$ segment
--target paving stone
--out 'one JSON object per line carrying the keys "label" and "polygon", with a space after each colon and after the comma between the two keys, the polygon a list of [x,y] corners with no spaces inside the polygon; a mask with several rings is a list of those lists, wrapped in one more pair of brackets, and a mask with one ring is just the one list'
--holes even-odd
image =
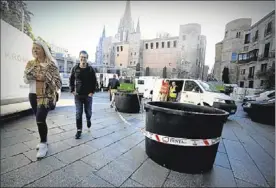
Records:
{"label": "paving stone", "polygon": [[204,186],[203,181],[203,175],[201,174],[190,174],[180,173],[175,171],[171,171],[169,175],[167,180],[165,181],[164,186],[165,187],[202,187]]}
{"label": "paving stone", "polygon": [[230,158],[239,160],[252,163],[253,165],[253,161],[252,160],[240,142],[233,141],[224,139],[224,143],[227,153],[228,157]]}
{"label": "paving stone", "polygon": [[131,160],[120,156],[120,157],[110,163],[98,171],[96,174],[113,185],[114,185],[117,187],[123,184],[137,168],[142,164],[141,161]]}
{"label": "paving stone", "polygon": [[223,139],[221,139],[219,143],[218,151],[222,153],[226,153],[226,151],[223,141]]}
{"label": "paving stone", "polygon": [[229,159],[235,177],[242,180],[264,187],[267,187],[268,185],[265,179],[256,166],[250,162],[236,160],[234,159]]}
{"label": "paving stone", "polygon": [[95,148],[100,149],[101,149],[113,143],[114,143],[114,139],[113,139],[110,137],[101,137],[97,139],[95,139],[86,143],[88,145]]}
{"label": "paving stone", "polygon": [[26,157],[22,154],[21,154],[1,160],[1,174],[4,174],[5,173],[21,167],[26,165],[30,163],[31,161]]}
{"label": "paving stone", "polygon": [[66,142],[68,145],[73,146],[77,146],[90,141],[95,139],[91,136],[91,133],[85,132],[83,132],[82,135],[81,139],[76,139],[73,137],[70,138],[63,141]]}
{"label": "paving stone", "polygon": [[20,130],[13,131],[7,132],[1,132],[1,139],[9,138],[11,137],[15,137],[21,135],[25,135],[33,133],[33,132],[26,129],[22,129]]}
{"label": "paving stone", "polygon": [[234,133],[231,128],[227,128],[224,126],[222,133],[222,138],[229,140],[239,141],[238,140],[238,139]]}
{"label": "paving stone", "polygon": [[274,143],[270,141],[266,138],[262,136],[258,135],[254,135],[253,137],[252,135],[252,139],[253,139],[269,154],[275,161],[275,143]]}
{"label": "paving stone", "polygon": [[250,187],[260,187],[257,185],[255,185],[244,181],[239,179],[235,178],[237,186],[238,187],[245,187],[249,188]]}
{"label": "paving stone", "polygon": [[257,166],[260,170],[261,173],[263,174],[270,186],[275,186],[275,160],[267,153],[264,150],[261,146],[256,143],[247,143],[249,144],[244,143],[245,150],[247,151]]}
{"label": "paving stone", "polygon": [[1,187],[8,187],[6,186],[13,187],[21,187],[30,183],[48,174],[53,171],[58,169],[64,166],[66,164],[64,164],[54,157],[48,157],[50,158],[43,159],[40,161],[35,162],[23,167],[5,174],[1,175]]}
{"label": "paving stone", "polygon": [[217,152],[216,157],[214,164],[225,168],[231,169],[231,168],[228,158],[227,154],[221,153],[222,152]]}
{"label": "paving stone", "polygon": [[70,124],[62,126],[58,127],[66,131],[76,130],[76,128],[75,124]]}
{"label": "paving stone", "polygon": [[49,187],[47,186],[56,187],[73,187],[88,176],[92,175],[94,170],[93,168],[86,164],[81,161],[77,161],[61,169],[51,173],[48,175],[40,179],[29,185],[27,186],[30,187]]}
{"label": "paving stone", "polygon": [[22,143],[26,145],[31,149],[35,149],[38,144],[40,143],[40,139],[34,139],[36,140],[26,141],[28,142],[24,142]]}
{"label": "paving stone", "polygon": [[134,160],[142,162],[146,160],[148,157],[144,150],[138,145],[134,147],[130,150],[122,155],[122,156],[131,160]]}
{"label": "paving stone", "polygon": [[15,155],[22,153],[26,151],[30,150],[27,146],[22,143],[18,143],[18,144],[10,146],[11,147],[1,148],[1,159],[2,159]]}
{"label": "paving stone", "polygon": [[56,157],[65,163],[70,163],[82,158],[96,151],[96,149],[89,146],[85,144],[82,144],[82,145],[66,150],[59,153],[54,156]]}
{"label": "paving stone", "polygon": [[114,187],[114,186],[100,178],[100,177],[97,176],[92,174],[93,175],[90,175],[80,182],[76,185],[73,187]]}
{"label": "paving stone", "polygon": [[119,187],[146,187],[133,180],[129,178],[130,179],[128,179]]}
{"label": "paving stone", "polygon": [[48,135],[54,135],[65,131],[57,127],[54,128],[50,129],[48,129]]}
{"label": "paving stone", "polygon": [[81,159],[81,160],[90,165],[94,168],[98,170],[99,169],[100,169],[107,164],[115,159],[122,154],[116,150],[111,151],[105,150],[101,150],[97,152],[87,156]]}
{"label": "paving stone", "polygon": [[161,166],[160,166],[154,162],[152,160],[148,159],[140,167],[131,177],[131,178],[139,183],[148,187],[161,187],[165,181],[166,178],[169,172],[169,170]]}
{"label": "paving stone", "polygon": [[1,138],[1,148],[9,147],[10,146],[20,143],[27,141],[33,140],[37,139],[37,137],[32,135],[33,134],[26,134],[24,135],[19,135],[15,137],[7,138]]}
{"label": "paving stone", "polygon": [[214,165],[212,170],[210,172],[203,174],[203,183],[205,187],[236,187],[236,183],[234,178],[233,173],[231,170],[218,166]]}
{"label": "paving stone", "polygon": [[26,152],[23,153],[28,159],[32,161],[32,162],[37,161],[37,156],[36,158],[37,152],[37,150],[35,149],[31,149],[33,150],[30,150]]}

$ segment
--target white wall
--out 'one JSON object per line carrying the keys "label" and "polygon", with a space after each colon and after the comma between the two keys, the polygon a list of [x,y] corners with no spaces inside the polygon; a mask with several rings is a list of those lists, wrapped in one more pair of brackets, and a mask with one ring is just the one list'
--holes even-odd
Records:
{"label": "white wall", "polygon": [[28,36],[17,29],[8,24],[1,19],[1,104],[3,104],[2,100],[28,97],[29,89],[28,85],[24,84],[23,77],[25,67],[28,61],[32,59],[32,45],[33,41]]}

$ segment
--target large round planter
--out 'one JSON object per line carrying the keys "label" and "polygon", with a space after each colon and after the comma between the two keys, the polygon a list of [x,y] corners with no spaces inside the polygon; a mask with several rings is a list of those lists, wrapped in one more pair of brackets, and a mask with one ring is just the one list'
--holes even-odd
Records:
{"label": "large round planter", "polygon": [[139,113],[140,111],[140,100],[139,102],[137,94],[124,92],[118,92],[116,93],[115,94],[115,102],[116,108],[119,112],[130,113]]}
{"label": "large round planter", "polygon": [[145,142],[147,156],[160,165],[164,166],[169,169],[180,172],[189,173],[201,173],[206,172],[212,169],[215,160],[220,138],[222,133],[223,125],[227,120],[229,114],[225,111],[209,107],[194,105],[180,103],[166,102],[149,102],[145,104],[146,116],[146,131],[150,133],[170,137],[188,139],[211,139],[216,138],[217,142],[208,146],[181,146],[165,143],[146,137]]}
{"label": "large round planter", "polygon": [[259,123],[271,125],[275,125],[275,102],[270,102],[264,101],[266,102],[253,102],[252,101],[250,110],[248,114],[252,121],[258,122]]}

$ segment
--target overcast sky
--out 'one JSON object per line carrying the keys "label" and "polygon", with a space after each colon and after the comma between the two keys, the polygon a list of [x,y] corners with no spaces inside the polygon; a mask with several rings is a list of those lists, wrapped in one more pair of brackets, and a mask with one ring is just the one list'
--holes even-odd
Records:
{"label": "overcast sky", "polygon": [[[215,55],[215,44],[223,39],[225,26],[229,22],[235,19],[242,18],[252,18],[252,24],[256,23],[260,19],[275,9],[275,1],[232,1],[222,1],[204,2],[196,1],[192,2],[184,1],[131,1],[131,14],[136,26],[138,18],[140,18],[140,24],[142,39],[146,39],[155,38],[157,32],[167,32],[174,36],[178,36],[179,25],[190,23],[197,23],[201,24],[201,33],[207,37],[206,58],[205,63],[211,67],[213,66]],[[106,36],[115,36],[118,29],[120,19],[123,15],[125,8],[125,1],[27,1],[28,9],[34,14],[31,23],[35,36],[40,36],[50,43],[53,43],[58,46],[63,47],[68,49],[70,54],[77,56],[80,50],[87,50],[90,56],[89,59],[94,61],[96,48],[104,26],[106,26]]]}

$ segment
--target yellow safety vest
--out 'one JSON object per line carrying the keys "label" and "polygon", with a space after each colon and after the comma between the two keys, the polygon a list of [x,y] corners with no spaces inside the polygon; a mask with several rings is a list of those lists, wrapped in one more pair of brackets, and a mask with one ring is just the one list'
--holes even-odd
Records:
{"label": "yellow safety vest", "polygon": [[176,98],[177,96],[177,94],[173,92],[177,91],[176,90],[176,86],[172,87],[171,85],[170,90],[170,95],[169,93],[170,98]]}

